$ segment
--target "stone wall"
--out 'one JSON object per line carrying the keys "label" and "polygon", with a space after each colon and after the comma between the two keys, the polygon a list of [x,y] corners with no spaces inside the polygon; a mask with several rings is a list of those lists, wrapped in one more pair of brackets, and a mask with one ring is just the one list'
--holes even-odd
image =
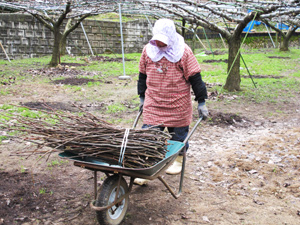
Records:
{"label": "stone wall", "polygon": [[[37,57],[51,54],[54,39],[52,32],[32,16],[23,14],[12,14],[0,13],[0,41],[5,49],[10,59],[19,58]],[[68,36],[67,43],[67,49],[74,55],[86,55],[108,53],[122,53],[121,37],[120,32],[120,22],[85,20],[82,22],[85,33],[83,31],[82,27],[80,26]],[[124,52],[127,53],[141,52],[145,44],[151,39],[152,35],[151,27],[146,19],[142,20],[138,20],[122,23],[122,29],[124,45]],[[248,33],[247,41],[243,47],[254,48],[273,48],[273,45],[267,33]],[[211,48],[224,48],[224,45],[220,38],[219,34],[215,32],[206,30],[205,35],[201,29],[196,33],[208,50]],[[185,36],[186,42],[191,48],[204,49],[203,45],[196,39],[193,44],[191,40],[194,34],[190,32],[186,32]],[[300,34],[298,31],[290,43],[290,47],[300,47]],[[6,57],[2,49],[0,47],[0,59],[5,59]],[[263,37],[263,39],[254,37],[258,35]],[[89,41],[92,51],[92,53],[87,42]],[[209,41],[205,40],[208,36]],[[86,39],[85,32],[88,37]],[[273,33],[273,38],[276,38]]]}
{"label": "stone wall", "polygon": [[[0,40],[10,58],[23,58],[43,56],[51,54],[54,38],[52,32],[32,16],[23,14],[4,14],[0,14]],[[100,54],[105,52],[122,53],[121,37],[120,32],[120,22],[100,21],[89,20],[85,19],[82,23],[85,32],[84,33],[82,27],[80,26],[69,35],[67,41],[68,50],[75,55],[81,55],[92,54],[88,43],[89,42],[94,55]],[[123,22],[122,24],[122,28],[124,47],[124,52],[126,53],[141,52],[144,45],[148,42],[152,35],[152,32],[147,20],[135,20],[137,21]],[[4,52],[0,48],[0,59],[6,58]],[[88,41],[85,36],[86,33]]]}
{"label": "stone wall", "polygon": [[[197,34],[200,39],[202,44],[196,39],[192,42],[193,33],[189,32],[185,35],[186,42],[191,48],[200,49],[204,49],[204,45],[207,50],[210,50],[210,46],[212,49],[217,48],[227,49],[228,47],[227,41],[223,37],[222,40],[220,36],[217,32],[205,30],[205,35],[202,29],[197,30]],[[277,37],[276,32],[273,30],[270,34],[266,31],[264,32],[252,32],[248,33],[244,43],[243,44],[242,48],[248,49],[271,48],[278,48],[281,44],[282,38]],[[289,47],[294,48],[300,48],[300,28],[299,31],[295,32],[293,36],[289,41]],[[241,36],[241,40],[243,41],[246,34],[244,31]],[[206,36],[208,39],[207,41]],[[270,37],[271,34],[271,39]]]}

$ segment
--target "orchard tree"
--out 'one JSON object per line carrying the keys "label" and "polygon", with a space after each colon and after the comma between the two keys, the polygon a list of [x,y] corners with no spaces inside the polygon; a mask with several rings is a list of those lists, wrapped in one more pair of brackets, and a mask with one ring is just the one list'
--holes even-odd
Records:
{"label": "orchard tree", "polygon": [[282,22],[282,20],[276,24],[280,24],[276,26],[273,21],[273,23],[266,20],[262,20],[263,22],[277,32],[278,36],[282,37],[282,42],[280,42],[280,51],[289,51],[289,42],[291,38],[295,33],[296,31],[300,26],[300,22],[297,18],[293,20],[288,18],[285,20],[285,24],[288,25],[288,28],[286,32],[280,27]]}
{"label": "orchard tree", "polygon": [[[146,1],[137,1],[145,4],[151,4],[151,6],[169,13],[176,17],[184,20],[196,27],[200,26],[220,33],[227,41],[228,45],[228,58],[227,77],[224,89],[231,91],[240,91],[241,89],[240,85],[241,81],[240,72],[240,50],[242,41],[242,34],[247,25],[255,20],[262,21],[262,19],[269,19],[286,15],[298,15],[300,11],[300,5],[299,1],[268,1],[246,0],[238,0],[230,2],[226,1],[209,0],[204,3],[200,3],[204,1],[183,0],[178,1],[172,0],[174,1],[154,1],[150,3],[146,3]],[[230,29],[225,25],[234,23],[235,24],[234,28]]]}
{"label": "orchard tree", "polygon": [[88,17],[94,15],[116,11],[118,6],[115,1],[101,0],[81,1],[79,0],[75,1],[70,0],[66,1],[62,0],[49,0],[45,1],[39,0],[41,1],[11,1],[6,3],[5,7],[16,10],[25,12],[30,14],[34,17],[39,21],[53,33],[54,37],[54,41],[51,60],[49,64],[51,66],[57,66],[60,62],[60,56],[65,53],[66,42],[67,36],[78,27],[83,20]]}

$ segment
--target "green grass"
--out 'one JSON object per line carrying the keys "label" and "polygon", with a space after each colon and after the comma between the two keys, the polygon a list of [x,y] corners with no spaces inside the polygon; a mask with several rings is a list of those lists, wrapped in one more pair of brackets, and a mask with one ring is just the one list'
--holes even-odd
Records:
{"label": "green grass", "polygon": [[[43,82],[46,80],[41,78],[38,73],[33,76],[33,75],[27,72],[28,70],[39,69],[46,67],[50,61],[50,56],[46,57],[35,58],[21,59],[11,60],[11,62],[8,62],[4,60],[0,60],[0,68],[1,66],[0,75],[0,97],[5,96],[11,94],[10,85],[23,83],[25,81],[39,82]],[[11,84],[4,86],[6,88],[2,90],[2,86],[1,86],[4,82],[6,83],[10,83],[10,81],[14,81]],[[15,79],[16,80],[11,80],[11,79]]]}
{"label": "green grass", "polygon": [[7,140],[8,138],[8,137],[4,135],[0,135],[0,144],[3,140]]}
{"label": "green grass", "polygon": [[123,105],[119,103],[113,103],[115,104],[108,105],[108,107],[106,113],[110,114],[114,113],[123,112],[126,110],[126,107]]}
{"label": "green grass", "polygon": [[[34,118],[39,118],[43,116],[43,113],[39,111],[32,110],[24,107],[18,107],[18,106],[3,104],[5,105],[0,105],[0,109],[4,110],[8,113],[6,115],[9,116],[14,114],[18,114],[23,117]],[[5,114],[1,117],[1,113],[0,115],[0,118],[8,120],[7,119],[9,118],[5,116]]]}
{"label": "green grass", "polygon": [[[120,14],[116,13],[111,12],[111,13],[100,14],[95,16],[92,16],[86,19],[96,20],[100,20],[99,21],[103,20],[107,20],[117,22],[119,22],[119,15]],[[132,17],[122,15],[122,22],[133,21],[131,20],[135,20],[137,19],[136,15],[134,18]]]}
{"label": "green grass", "polygon": [[[293,50],[289,52],[281,52],[277,50],[271,52],[267,52],[266,54],[253,53],[255,54],[243,54],[243,57],[246,62],[247,66],[249,64],[249,68],[251,69],[254,74],[267,75],[281,75],[281,73],[289,69],[294,68],[299,64],[299,50]],[[268,58],[271,57],[275,57],[288,57],[291,59],[273,58]],[[241,65],[244,69],[245,67],[241,62]],[[246,74],[246,70],[242,73]]]}
{"label": "green grass", "polygon": [[58,166],[62,165],[66,163],[68,163],[68,161],[64,160],[53,160],[47,164],[49,170],[52,170],[52,168]]}
{"label": "green grass", "polygon": [[[13,120],[11,121],[17,122],[18,121],[14,121],[16,116],[20,119],[21,118],[25,119],[23,118],[41,119],[41,121],[45,122],[51,125],[57,123],[58,119],[56,115],[50,115],[50,114],[35,110],[29,109],[24,107],[20,107],[12,105],[2,104],[4,105],[0,105],[0,128],[2,127],[4,128],[8,127],[12,128],[14,127],[9,127],[12,125],[8,125],[7,122]],[[9,136],[14,136],[18,135],[21,131],[15,130],[17,131],[11,131],[6,134],[8,135],[1,135],[0,138],[0,143],[4,140],[8,139]]]}
{"label": "green grass", "polygon": [[8,90],[1,89],[0,92],[0,96],[5,96],[10,94],[10,91]]}
{"label": "green grass", "polygon": [[[294,96],[295,92],[299,92],[300,80],[296,78],[300,77],[300,65],[299,61],[300,49],[293,49],[288,52],[281,52],[276,49],[268,49],[265,54],[264,50],[242,50],[241,53],[246,64],[246,67],[241,59],[240,66],[241,84],[242,92],[233,93],[239,95],[247,99],[258,103],[265,102],[273,103],[279,101],[289,101],[289,98]],[[206,68],[210,66],[207,70],[202,70],[201,74],[205,82],[210,83],[218,83],[225,84],[227,76],[227,64],[223,62],[215,63],[205,63],[204,60],[222,60],[227,59],[228,55],[219,55],[197,56],[200,65]],[[215,86],[212,90],[216,90],[220,93],[227,92],[221,87]],[[255,78],[255,75],[265,76],[265,78]],[[289,59],[281,58],[269,58],[274,57],[289,57]],[[251,74],[253,81],[249,78]],[[254,82],[257,88],[256,89],[253,83]],[[246,69],[248,68],[250,75]]]}
{"label": "green grass", "polygon": [[[252,78],[256,84],[257,88],[254,88],[251,79],[247,78],[242,78],[242,86],[245,90],[241,94],[249,98],[253,99],[257,102],[265,102],[288,101],[290,97],[294,96],[295,93],[299,91],[300,81],[294,78],[299,76],[299,50],[293,50],[289,52],[280,52],[277,50],[263,54],[245,54],[244,59],[247,65],[249,65],[249,69],[252,75],[262,75],[267,78]],[[290,59],[274,58],[268,58],[273,56],[280,57],[290,57]],[[249,76],[244,70],[242,75]],[[277,77],[280,79],[275,79]],[[270,77],[273,76],[274,78]]]}
{"label": "green grass", "polygon": [[[241,85],[242,91],[233,93],[229,93],[220,86],[215,86],[208,91],[216,90],[220,93],[233,94],[239,96],[247,101],[259,103],[268,103],[287,102],[299,92],[300,80],[300,65],[299,60],[300,49],[291,48],[290,52],[281,52],[276,49],[265,49],[261,50],[255,49],[250,50],[241,49],[241,53],[253,78],[252,82],[242,59],[240,63]],[[122,82],[117,79],[123,74],[122,54],[104,54],[100,56],[115,58],[121,58],[120,62],[106,62],[90,61],[87,64],[85,60],[92,56],[63,56],[61,61],[65,63],[76,63],[83,64],[86,66],[77,66],[76,70],[93,71],[97,71],[96,75],[89,76],[77,76],[84,78],[94,79],[99,81],[80,86],[63,85],[64,92],[74,95],[73,100],[75,101],[84,100],[105,102],[108,106],[102,112],[106,114],[115,114],[137,109],[128,108],[122,103],[125,99],[135,105],[139,104],[136,92],[136,82],[138,78],[138,66],[141,53],[133,53],[129,54],[125,54],[125,58],[132,61],[125,61],[125,74],[130,76],[132,80],[128,85],[131,91],[124,94],[123,88],[128,89],[123,85],[127,81]],[[50,79],[46,77],[33,76],[25,72],[28,70],[46,68],[52,57],[48,56],[46,57],[14,60],[10,63],[5,60],[0,60],[1,69],[0,74],[0,81],[7,81],[11,76],[16,78],[16,84],[21,85],[25,91],[29,88],[23,84],[32,82],[41,83],[49,83]],[[202,56],[197,53],[196,57],[202,68],[201,74],[205,82],[210,84],[217,83],[224,85],[227,77],[227,64],[223,62],[210,63],[206,63],[205,60],[226,60],[229,55],[210,55]],[[22,109],[11,108],[7,105],[0,105],[0,111],[12,112],[17,111],[22,115],[33,118],[43,116],[39,112]],[[15,84],[1,86],[0,93],[0,98],[3,99],[14,94],[13,88]],[[24,96],[30,96],[33,90],[28,90],[23,93]],[[271,56],[280,57],[289,57],[289,59],[279,58],[270,58]],[[110,85],[103,83],[103,81],[113,81]],[[212,49],[215,50],[227,52],[227,49]],[[264,78],[255,78],[256,75],[264,76]],[[254,81],[257,88],[254,87],[253,81]]]}

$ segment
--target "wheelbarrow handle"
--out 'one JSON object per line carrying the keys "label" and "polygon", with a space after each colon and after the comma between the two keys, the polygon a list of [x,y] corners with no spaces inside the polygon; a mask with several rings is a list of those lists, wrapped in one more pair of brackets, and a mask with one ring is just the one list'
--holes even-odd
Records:
{"label": "wheelbarrow handle", "polygon": [[201,116],[197,121],[196,123],[186,138],[183,142],[185,145],[187,143],[189,139],[195,131],[197,127],[203,119],[203,116]]}
{"label": "wheelbarrow handle", "polygon": [[140,116],[141,117],[143,110],[142,106],[139,110],[139,112],[136,118],[132,127],[132,129],[135,129],[139,120]]}

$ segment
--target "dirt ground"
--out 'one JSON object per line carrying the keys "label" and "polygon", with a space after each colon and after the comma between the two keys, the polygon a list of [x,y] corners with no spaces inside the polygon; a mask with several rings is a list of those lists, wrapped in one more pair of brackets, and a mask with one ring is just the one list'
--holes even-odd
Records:
{"label": "dirt ground", "polygon": [[[221,96],[216,93],[209,93],[210,97],[207,104],[210,110],[210,119],[201,123],[190,140],[182,194],[176,200],[157,178],[144,186],[134,186],[130,196],[130,201],[126,216],[121,224],[132,225],[146,224],[153,225],[212,224],[224,225],[231,224],[254,224],[279,225],[284,224],[293,225],[300,224],[300,104],[299,99],[300,93],[288,103],[265,105],[240,101],[229,101],[238,97],[233,95],[229,96]],[[38,154],[28,157],[22,154],[35,148],[32,144],[14,139],[3,140],[0,150],[0,225],[18,224],[29,225],[45,224],[50,225],[76,224],[93,225],[98,224],[95,213],[88,204],[94,199],[93,184],[93,172],[73,165],[72,161],[60,158],[56,152],[40,160]],[[35,94],[25,93],[19,90],[29,90],[33,88],[29,83],[15,84],[12,80],[12,84],[2,84],[1,88],[15,88],[15,93],[0,100],[0,104],[9,103],[18,104],[41,109],[40,99],[45,100],[52,108],[73,112],[77,110],[72,105],[75,98],[74,93],[71,95],[55,82],[44,84],[38,87],[39,83],[35,84]],[[47,77],[64,76],[66,84],[74,81],[73,85],[83,85],[85,81],[68,75],[69,70],[64,67],[54,71],[44,71]],[[133,80],[129,81],[103,81],[101,88],[109,88],[118,84],[134,89],[137,82]],[[97,114],[107,103],[84,102],[85,109]],[[177,191],[180,177],[163,174],[163,178]],[[135,118],[136,112],[117,115],[122,118]],[[105,178],[105,174],[99,173],[97,186],[100,186]],[[42,71],[32,70],[31,73],[40,74]],[[0,130],[0,135],[6,135],[6,130]],[[277,110],[285,112],[269,115]],[[65,81],[60,80],[60,85]]]}

